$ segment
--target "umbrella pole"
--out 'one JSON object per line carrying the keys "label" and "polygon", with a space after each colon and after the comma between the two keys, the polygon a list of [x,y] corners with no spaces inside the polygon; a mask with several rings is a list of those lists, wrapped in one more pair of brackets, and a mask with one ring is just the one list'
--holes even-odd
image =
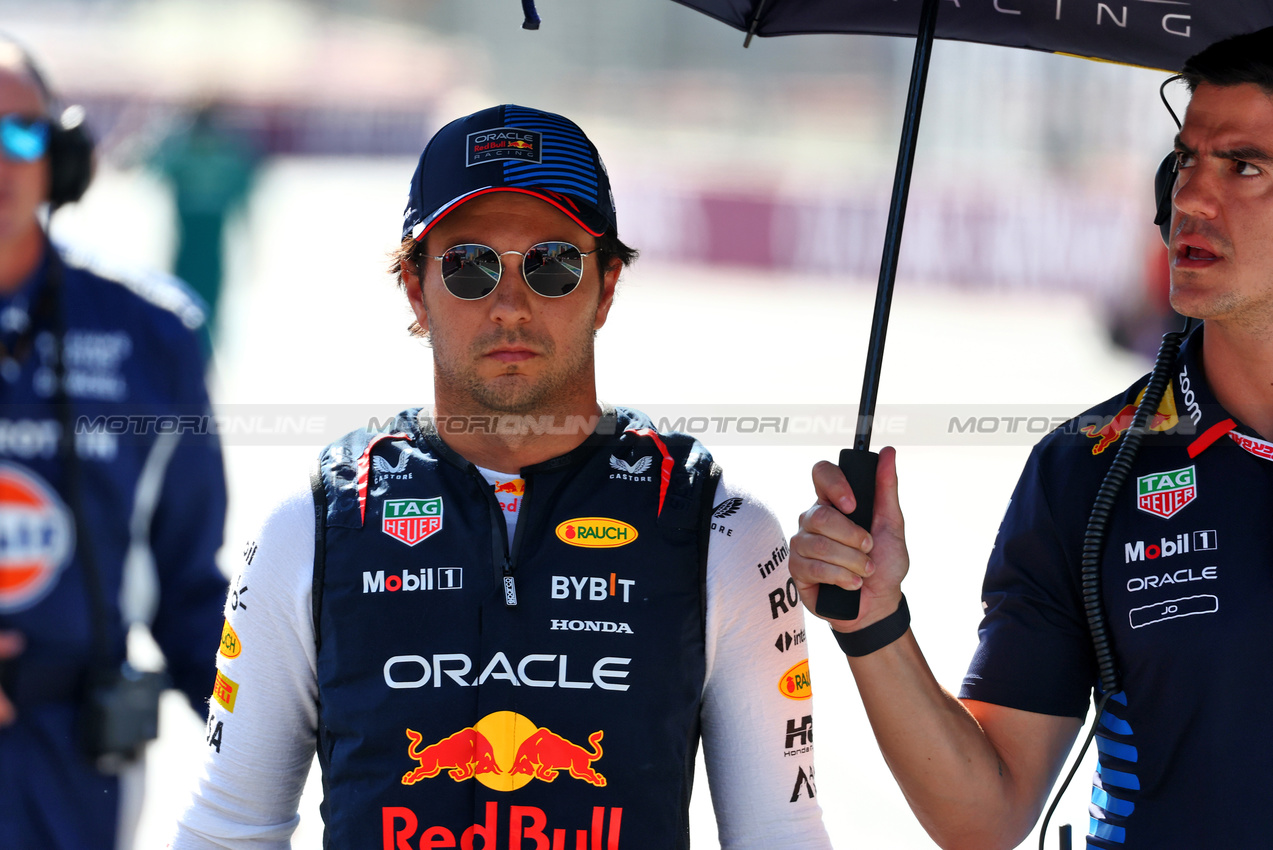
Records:
{"label": "umbrella pole", "polygon": [[[848,517],[869,531],[874,507],[875,473],[878,455],[869,449],[888,321],[900,252],[900,246],[928,70],[934,41],[939,0],[923,0],[883,250],[859,408],[854,448],[841,450],[839,464],[853,490],[858,505]],[[818,614],[838,619],[857,619],[861,591],[849,591],[834,585],[821,585],[815,607]]]}

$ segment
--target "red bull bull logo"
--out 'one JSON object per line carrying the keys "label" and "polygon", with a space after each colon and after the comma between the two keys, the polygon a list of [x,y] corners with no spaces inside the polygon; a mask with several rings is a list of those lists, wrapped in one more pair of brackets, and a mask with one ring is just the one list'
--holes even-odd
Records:
{"label": "red bull bull logo", "polygon": [[0,612],[20,611],[33,606],[54,587],[74,548],[74,525],[69,511],[55,492],[34,474],[14,465],[0,464]]}
{"label": "red bull bull logo", "polygon": [[601,729],[588,736],[588,743],[593,748],[591,752],[544,728],[540,728],[519,746],[511,773],[531,776],[549,782],[553,782],[561,771],[566,771],[571,777],[585,781],[597,787],[604,787],[607,779],[591,767],[592,762],[600,759],[603,753],[600,743],[604,733]]}
{"label": "red bull bull logo", "polygon": [[410,729],[405,730],[409,741],[408,756],[419,765],[403,775],[402,784],[411,785],[423,779],[436,777],[445,770],[450,778],[457,782],[473,779],[494,790],[512,791],[535,779],[552,783],[562,773],[597,787],[605,787],[607,779],[592,766],[604,755],[601,745],[604,730],[597,730],[588,736],[588,748],[578,745],[545,727],[538,727],[525,716],[509,711],[500,711],[486,716],[476,723],[437,742],[421,748],[424,736]]}
{"label": "red bull bull logo", "polygon": [[416,768],[406,773],[401,780],[403,785],[411,785],[423,779],[435,777],[445,769],[452,780],[459,782],[471,778],[480,773],[501,773],[500,769],[496,763],[493,748],[483,734],[472,727],[468,727],[422,749],[417,749],[422,742],[424,736],[410,729],[405,730],[409,740],[408,755],[420,765]]}
{"label": "red bull bull logo", "polygon": [[518,478],[505,482],[501,482],[494,485],[494,492],[497,494],[505,494],[517,497],[523,496],[525,489],[525,480]]}
{"label": "red bull bull logo", "polygon": [[[1097,444],[1092,448],[1092,455],[1099,455],[1119,439],[1122,434],[1131,427],[1137,407],[1143,398],[1145,390],[1141,390],[1134,403],[1126,405],[1103,424],[1086,426],[1080,429],[1081,433],[1098,440]],[[1148,427],[1155,431],[1165,431],[1177,427],[1178,420],[1172,388],[1168,385],[1157,411],[1149,418]]]}

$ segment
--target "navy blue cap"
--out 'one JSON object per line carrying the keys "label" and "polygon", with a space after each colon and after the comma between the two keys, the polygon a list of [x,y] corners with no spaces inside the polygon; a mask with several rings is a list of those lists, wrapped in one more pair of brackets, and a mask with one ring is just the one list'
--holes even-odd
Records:
{"label": "navy blue cap", "polygon": [[424,149],[412,179],[403,221],[402,238],[420,239],[449,212],[477,196],[494,191],[517,192],[533,195],[558,208],[592,235],[599,236],[612,229],[617,233],[616,213],[607,173],[595,146],[575,123],[560,115],[508,104],[489,108],[452,121],[437,132]]}

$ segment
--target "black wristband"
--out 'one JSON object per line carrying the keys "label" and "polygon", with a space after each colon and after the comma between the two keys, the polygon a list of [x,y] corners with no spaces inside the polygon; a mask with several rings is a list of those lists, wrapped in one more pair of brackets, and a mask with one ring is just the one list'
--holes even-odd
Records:
{"label": "black wristband", "polygon": [[896,611],[888,616],[858,631],[849,633],[832,630],[836,640],[842,650],[850,657],[861,657],[872,653],[892,643],[904,635],[910,627],[910,615],[906,600],[903,593]]}

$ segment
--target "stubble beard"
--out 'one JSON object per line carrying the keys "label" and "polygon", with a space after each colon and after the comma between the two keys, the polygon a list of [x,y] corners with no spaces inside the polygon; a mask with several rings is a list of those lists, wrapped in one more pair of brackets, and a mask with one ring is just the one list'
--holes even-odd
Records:
{"label": "stubble beard", "polygon": [[[593,395],[594,332],[589,327],[562,343],[566,354],[559,359],[555,342],[550,338],[522,331],[506,332],[500,331],[480,337],[459,353],[448,343],[444,332],[440,337],[435,329],[430,332],[430,344],[433,350],[436,394],[465,409],[453,411],[470,415],[499,414],[527,415],[532,414],[563,415],[571,413],[571,402],[584,386]],[[521,371],[518,363],[509,364],[503,373],[493,377],[483,377],[477,369],[484,352],[499,344],[524,344],[532,347],[548,365],[533,377]]]}
{"label": "stubble beard", "polygon": [[1187,273],[1183,278],[1177,279],[1173,274],[1170,301],[1173,309],[1182,314],[1196,319],[1226,323],[1246,334],[1267,338],[1273,334],[1273,280],[1267,281],[1257,292],[1249,293],[1238,291],[1234,288],[1217,289],[1211,292],[1206,292],[1207,282]]}

